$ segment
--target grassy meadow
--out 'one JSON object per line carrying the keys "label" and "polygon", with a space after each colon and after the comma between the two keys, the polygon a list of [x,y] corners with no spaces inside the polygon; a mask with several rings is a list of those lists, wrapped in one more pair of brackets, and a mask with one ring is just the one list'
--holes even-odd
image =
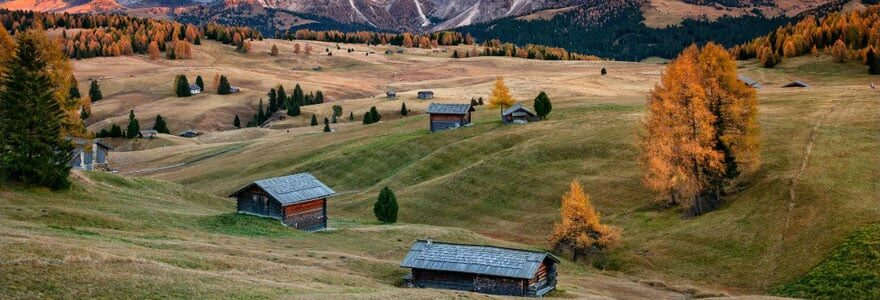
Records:
{"label": "grassy meadow", "polygon": [[[484,297],[465,293],[395,288],[403,271],[396,267],[412,240],[429,236],[439,240],[501,244],[546,250],[548,236],[559,215],[559,201],[572,179],[582,183],[606,223],[623,228],[623,245],[607,259],[595,264],[564,262],[559,297],[677,298],[725,293],[740,295],[773,293],[794,296],[820,296],[797,286],[840,268],[833,258],[862,234],[876,242],[876,230],[865,229],[880,221],[880,93],[867,87],[873,80],[861,65],[832,63],[826,58],[792,58],[771,71],[743,61],[740,72],[765,83],[759,94],[763,146],[761,171],[744,180],[722,209],[694,218],[683,218],[680,211],[655,206],[653,193],[642,186],[637,146],[646,95],[663,70],[663,65],[613,62],[547,62],[491,57],[451,60],[430,52],[389,56],[356,54],[293,59],[292,64],[327,66],[318,74],[281,70],[279,59],[258,52],[271,43],[288,44],[271,40],[257,43],[257,53],[242,56],[215,44],[198,48],[192,62],[151,62],[141,58],[121,58],[133,64],[178,64],[195,73],[222,67],[232,79],[253,76],[243,93],[230,98],[202,94],[205,107],[168,96],[174,71],[156,71],[168,80],[131,79],[128,68],[106,78],[109,100],[96,104],[98,126],[125,117],[128,94],[156,91],[152,99],[134,103],[139,117],[161,112],[171,122],[205,130],[222,129],[188,141],[167,136],[153,141],[113,141],[134,151],[111,153],[111,164],[127,177],[87,173],[70,192],[58,194],[15,187],[0,189],[3,227],[3,263],[17,269],[0,275],[15,281],[0,290],[17,295],[125,295],[126,289],[96,290],[90,281],[146,289],[155,296],[269,298],[293,294],[305,297],[422,298]],[[306,234],[289,231],[270,221],[232,215],[234,204],[222,197],[250,181],[304,171],[309,171],[340,193],[329,201],[331,232]],[[473,127],[428,134],[427,103],[412,99],[417,89],[433,89],[439,97],[435,102],[466,102],[472,97],[487,97],[494,75],[504,75],[515,97],[531,107],[531,98],[544,89],[555,106],[548,120],[521,126],[501,126],[497,110],[478,106]],[[290,118],[268,128],[228,130],[232,112],[244,115],[278,81],[321,85],[333,102],[304,108],[304,112],[327,116],[331,105],[343,105],[344,117],[354,110],[358,121],[334,124],[332,134],[305,125],[305,117]],[[399,225],[382,226],[375,223],[371,206],[384,185],[395,190],[400,207]],[[359,120],[364,111],[374,104],[383,112],[383,122],[363,127]],[[76,72],[96,75],[97,58],[74,63]],[[798,79],[813,85],[808,89],[782,89],[781,84]],[[402,119],[394,114],[403,101],[417,114]],[[400,99],[387,100],[377,97],[390,87],[398,88]],[[851,263],[871,268],[864,255],[849,255]],[[98,263],[108,272],[83,272]],[[179,106],[188,107],[184,113],[168,113]],[[609,76],[599,76],[601,67],[608,67]]]}

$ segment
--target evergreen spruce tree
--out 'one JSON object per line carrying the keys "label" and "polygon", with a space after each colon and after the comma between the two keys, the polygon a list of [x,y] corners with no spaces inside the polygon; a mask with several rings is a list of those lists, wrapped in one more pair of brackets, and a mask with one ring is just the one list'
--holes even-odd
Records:
{"label": "evergreen spruce tree", "polygon": [[316,104],[320,104],[324,103],[324,97],[322,91],[321,92],[320,90],[316,92],[315,97],[315,102]]}
{"label": "evergreen spruce tree", "polygon": [[69,89],[69,97],[72,99],[77,99],[81,98],[81,94],[79,88],[78,90],[78,85],[76,80],[74,77],[71,82],[73,82],[72,83]]}
{"label": "evergreen spruce tree", "polygon": [[371,112],[366,112],[363,118],[363,123],[364,125],[368,125],[374,123],[372,120],[372,114],[369,113]]}
{"label": "evergreen spruce tree", "polygon": [[102,93],[98,84],[96,80],[92,80],[90,84],[89,95],[90,98],[93,103],[99,101],[103,99]]}
{"label": "evergreen spruce tree", "polygon": [[203,92],[205,89],[204,83],[202,77],[199,75],[197,75],[195,82],[195,83]]}
{"label": "evergreen spruce tree", "polygon": [[282,105],[283,106],[279,108],[289,109],[291,105],[289,104],[290,100],[287,95],[283,86],[279,84],[276,89],[277,99],[276,101]]}
{"label": "evergreen spruce tree", "polygon": [[318,125],[318,121],[317,120],[316,115],[313,114],[311,118],[310,126],[316,126]]}
{"label": "evergreen spruce tree", "polygon": [[341,106],[337,105],[333,105],[332,107],[333,111],[333,116],[337,117],[341,117],[343,112],[343,108]]}
{"label": "evergreen spruce tree", "polygon": [[159,133],[170,134],[170,132],[165,121],[162,117],[161,115],[157,115],[154,124],[153,130],[155,130]]}
{"label": "evergreen spruce tree", "polygon": [[304,93],[300,85],[297,83],[294,89],[292,96],[292,102],[302,106],[306,105],[304,97]]}
{"label": "evergreen spruce tree", "polygon": [[291,101],[292,102],[289,106],[287,110],[287,115],[290,116],[297,116],[301,115],[301,110],[300,105]]}
{"label": "evergreen spruce tree", "polygon": [[379,122],[379,120],[382,120],[382,115],[380,115],[378,109],[377,111],[375,106],[372,107],[370,107],[370,119],[374,120],[373,121],[373,123]]}
{"label": "evergreen spruce tree", "polygon": [[177,75],[175,79],[175,93],[177,97],[187,97],[191,96],[191,91],[189,88],[188,80],[187,80],[186,76],[181,74],[182,75]]}
{"label": "evergreen spruce tree", "polygon": [[267,94],[267,95],[269,99],[269,110],[273,112],[278,110],[279,108],[276,90],[273,87]]}
{"label": "evergreen spruce tree", "polygon": [[374,205],[374,213],[377,218],[377,220],[385,224],[396,223],[398,212],[398,206],[394,192],[386,186],[381,190],[378,198]]}
{"label": "evergreen spruce tree", "polygon": [[239,116],[236,114],[233,121],[233,126],[237,128],[241,128],[241,122]]}
{"label": "evergreen spruce tree", "polygon": [[109,133],[110,133],[109,137],[114,138],[119,138],[124,136],[121,127],[115,124],[111,124],[111,128]]}
{"label": "evergreen spruce tree", "polygon": [[603,67],[601,70],[601,75],[607,75],[607,71],[606,68]]}
{"label": "evergreen spruce tree", "polygon": [[221,75],[220,78],[217,93],[221,95],[226,95],[231,93],[231,86],[228,80],[225,76]]}
{"label": "evergreen spruce tree", "polygon": [[88,111],[85,107],[82,107],[80,113],[80,118],[83,120],[87,119],[91,116],[90,115]]}
{"label": "evergreen spruce tree", "polygon": [[534,100],[534,108],[536,113],[541,119],[545,119],[548,114],[552,111],[552,105],[549,98],[544,91],[541,91],[538,96]]}
{"label": "evergreen spruce tree", "polygon": [[402,103],[401,109],[400,112],[401,116],[407,116],[408,114],[408,110],[405,104],[406,103]]}
{"label": "evergreen spruce tree", "polygon": [[330,120],[326,117],[324,117],[324,123],[325,125],[329,125],[330,124]]}
{"label": "evergreen spruce tree", "polygon": [[877,54],[873,48],[869,48],[866,54],[866,64],[868,65],[869,69],[869,74],[874,75],[880,75],[880,59],[878,59]]}
{"label": "evergreen spruce tree", "polygon": [[101,138],[109,138],[110,136],[110,132],[105,128],[104,127],[96,136],[96,137]]}
{"label": "evergreen spruce tree", "polygon": [[333,115],[335,116],[332,116],[331,121],[331,123],[335,124],[339,122],[338,121],[337,116]]}
{"label": "evergreen spruce tree", "polygon": [[355,119],[353,113],[354,112],[350,112],[349,119],[349,121],[354,121]]}
{"label": "evergreen spruce tree", "polygon": [[136,138],[140,130],[139,123],[139,122],[136,118],[134,113],[132,109],[130,112],[129,118],[129,122],[127,126],[126,133],[126,138],[131,139]]}
{"label": "evergreen spruce tree", "polygon": [[[69,164],[73,145],[62,136],[62,124],[66,118],[66,114],[54,97],[54,93],[60,86],[60,82],[53,82],[47,71],[49,58],[42,56],[46,51],[39,49],[42,31],[31,30],[17,35],[18,46],[13,56],[5,66],[4,74],[0,80],[0,126],[0,179],[7,181],[15,181],[57,189],[69,187],[68,175],[70,168]],[[51,45],[41,45],[45,47],[55,47]]]}
{"label": "evergreen spruce tree", "polygon": [[331,128],[330,128],[329,124],[325,124],[324,129],[323,127],[323,132],[332,132]]}

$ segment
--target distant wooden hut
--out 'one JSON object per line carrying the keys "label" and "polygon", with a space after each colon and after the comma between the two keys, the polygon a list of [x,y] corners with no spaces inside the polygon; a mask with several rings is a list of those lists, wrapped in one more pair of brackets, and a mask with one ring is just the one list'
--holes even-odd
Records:
{"label": "distant wooden hut", "polygon": [[739,81],[743,82],[744,84],[748,86],[756,89],[760,89],[762,86],[759,82],[753,79],[743,75],[738,75],[737,77]]}
{"label": "distant wooden hut", "polygon": [[156,138],[154,137],[159,134],[158,133],[156,130],[149,129],[151,130],[142,130],[138,132],[137,137],[140,138],[145,139],[143,138],[150,139]]}
{"label": "distant wooden hut", "polygon": [[419,91],[418,94],[418,99],[426,100],[429,99],[433,99],[434,97],[434,93],[431,91]]}
{"label": "distant wooden hut", "polygon": [[105,143],[100,139],[88,140],[80,138],[69,139],[74,146],[73,155],[70,165],[72,169],[85,170],[105,170],[109,169],[109,164],[108,155],[112,148],[110,145]]}
{"label": "distant wooden hut", "polygon": [[526,124],[524,123],[539,121],[540,119],[535,113],[520,104],[517,104],[503,111],[501,116],[503,124]]}
{"label": "distant wooden hut", "polygon": [[327,198],[336,193],[308,172],[286,176],[259,180],[241,188],[228,196],[237,199],[237,212],[279,219],[285,224],[300,230],[311,231],[327,228]]}
{"label": "distant wooden hut", "polygon": [[193,138],[201,134],[197,131],[193,129],[188,129],[190,130],[186,130],[178,134],[178,136],[188,138]]}
{"label": "distant wooden hut", "polygon": [[386,94],[386,98],[389,99],[393,99],[397,98],[397,95],[395,91],[387,91]]}
{"label": "distant wooden hut", "polygon": [[202,92],[202,88],[199,86],[195,84],[190,84],[189,87],[190,93],[193,95],[199,94]]}
{"label": "distant wooden hut", "polygon": [[471,125],[471,113],[476,110],[469,104],[449,104],[431,103],[426,113],[430,115],[429,120],[430,120],[429,129],[432,132],[440,131]]}
{"label": "distant wooden hut", "polygon": [[402,262],[400,267],[412,269],[407,281],[411,286],[423,288],[437,288],[469,291],[499,295],[541,297],[554,290],[557,282],[557,266],[560,261],[549,253],[499,247],[433,242],[429,240],[418,240],[412,246],[409,252]]}
{"label": "distant wooden hut", "polygon": [[809,88],[810,86],[804,82],[797,80],[799,81],[794,81],[786,84],[781,87],[785,88]]}

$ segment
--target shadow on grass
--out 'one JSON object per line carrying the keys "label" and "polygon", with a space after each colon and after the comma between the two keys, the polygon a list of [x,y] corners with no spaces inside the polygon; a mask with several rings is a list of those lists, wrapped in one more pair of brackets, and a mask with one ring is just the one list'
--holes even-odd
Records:
{"label": "shadow on grass", "polygon": [[199,228],[207,232],[220,234],[251,237],[302,237],[305,233],[296,230],[286,226],[276,219],[260,217],[235,213],[229,213],[225,214],[200,218],[196,223]]}

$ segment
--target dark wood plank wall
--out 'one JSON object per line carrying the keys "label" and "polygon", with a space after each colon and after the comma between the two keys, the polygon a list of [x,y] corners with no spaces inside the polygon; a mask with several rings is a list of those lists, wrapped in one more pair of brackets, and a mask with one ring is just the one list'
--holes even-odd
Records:
{"label": "dark wood plank wall", "polygon": [[326,228],[326,198],[323,198],[287,206],[284,207],[284,216],[283,221],[286,225],[296,227],[294,228],[305,230],[313,230]]}

